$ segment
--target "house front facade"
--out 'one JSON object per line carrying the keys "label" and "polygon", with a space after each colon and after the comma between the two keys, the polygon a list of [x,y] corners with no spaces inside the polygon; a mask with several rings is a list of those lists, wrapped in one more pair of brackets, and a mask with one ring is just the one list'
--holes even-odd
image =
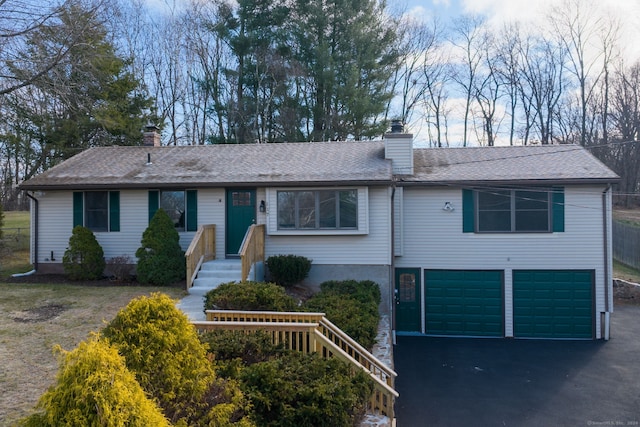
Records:
{"label": "house front facade", "polygon": [[606,338],[612,305],[611,254],[611,185],[618,177],[582,148],[576,146],[502,147],[458,149],[416,149],[410,134],[386,134],[384,141],[325,143],[227,145],[187,147],[108,147],[89,149],[21,185],[32,200],[32,260],[38,272],[61,271],[61,261],[74,225],[92,228],[108,259],[127,255],[133,261],[143,233],[156,210],[161,207],[171,215],[186,250],[200,225],[215,224],[215,256],[219,259],[236,257],[249,225],[265,224],[265,255],[288,254],[304,255],[313,261],[308,283],[314,285],[329,279],[370,279],[380,284],[383,297],[380,311],[393,314],[397,333],[455,336],[483,336],[535,338]]}

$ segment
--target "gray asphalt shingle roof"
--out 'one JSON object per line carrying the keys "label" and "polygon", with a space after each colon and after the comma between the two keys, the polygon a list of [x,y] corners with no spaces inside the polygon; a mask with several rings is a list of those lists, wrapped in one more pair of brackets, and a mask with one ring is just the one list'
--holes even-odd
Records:
{"label": "gray asphalt shingle roof", "polygon": [[617,180],[618,176],[591,154],[588,150],[576,145],[546,145],[540,146],[475,147],[459,148],[431,148],[414,150],[414,175],[403,178],[403,181],[429,183],[433,184],[459,182],[552,181],[572,182],[593,181],[611,182]]}
{"label": "gray asphalt shingle roof", "polygon": [[[299,143],[145,147],[105,147],[89,149],[22,184],[23,189],[113,187],[155,187],[184,186],[201,187],[216,184],[223,186],[270,184],[274,185],[327,184],[346,182],[389,182],[391,171],[390,163],[384,159],[384,146],[382,142],[328,142],[324,143]],[[151,164],[147,165],[148,153],[151,157]]]}
{"label": "gray asphalt shingle roof", "polygon": [[[391,162],[384,159],[384,141],[368,142],[339,142],[149,147],[104,147],[89,149],[21,184],[21,188],[27,190],[49,189],[138,188],[287,185],[387,184],[391,182]],[[618,177],[586,150],[576,145],[458,148],[414,148],[414,175],[401,177],[403,182],[436,185],[442,183],[546,181],[577,182],[591,181],[612,182]],[[146,164],[150,153],[152,164]]]}

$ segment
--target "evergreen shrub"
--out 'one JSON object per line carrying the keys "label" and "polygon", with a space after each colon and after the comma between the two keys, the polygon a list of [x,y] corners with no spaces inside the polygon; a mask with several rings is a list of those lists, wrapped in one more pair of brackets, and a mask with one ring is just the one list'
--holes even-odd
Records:
{"label": "evergreen shrub", "polygon": [[372,380],[361,370],[352,371],[346,363],[335,358],[325,359],[316,354],[306,355],[292,351],[285,356],[251,365],[241,371],[241,387],[252,403],[254,410],[254,417],[257,425],[269,427],[293,427],[304,426],[326,427],[355,426],[365,411],[366,403],[373,390]]}
{"label": "evergreen shrub", "polygon": [[143,234],[140,247],[135,254],[138,259],[137,268],[137,278],[140,283],[164,286],[180,281],[186,277],[186,264],[183,252],[179,243],[179,235],[174,226],[173,222],[163,209],[158,209]]}
{"label": "evergreen shrub", "polygon": [[104,257],[104,252],[91,230],[82,226],[77,226],[72,229],[72,234],[69,240],[69,245],[63,256],[63,266],[65,274],[72,280],[96,280],[102,277],[106,264]]}
{"label": "evergreen shrub", "polygon": [[250,425],[244,415],[246,408],[244,399],[236,383],[219,380],[215,377],[212,364],[207,357],[207,349],[200,341],[195,330],[183,313],[177,309],[173,300],[164,294],[154,294],[149,297],[142,297],[132,300],[105,328],[103,332],[105,337],[114,344],[125,358],[127,367],[134,372],[143,389],[157,401],[170,421],[192,426]]}
{"label": "evergreen shrub", "polygon": [[205,296],[205,309],[243,310],[258,311],[293,311],[296,307],[295,300],[286,293],[283,288],[273,283],[255,282],[229,282],[220,285],[216,288],[208,292]]}
{"label": "evergreen shrub", "polygon": [[370,281],[361,281],[348,280],[344,281],[330,281],[320,284],[321,291],[310,298],[305,304],[304,308],[309,311],[324,312],[327,318],[366,349],[371,349],[375,343],[375,339],[377,335],[377,330],[380,319],[378,308],[380,301],[380,292],[377,284]]}
{"label": "evergreen shrub", "polygon": [[292,286],[302,281],[308,276],[311,266],[312,261],[304,256],[290,255],[276,255],[268,257],[265,262],[272,280],[279,285],[287,287]]}
{"label": "evergreen shrub", "polygon": [[170,425],[158,406],[147,397],[132,373],[126,368],[124,358],[104,340],[94,336],[88,340],[80,343],[77,348],[67,353],[59,348],[61,364],[56,380],[56,384],[41,397],[34,413],[21,421],[21,426],[32,427],[84,426],[134,426],[141,427]]}

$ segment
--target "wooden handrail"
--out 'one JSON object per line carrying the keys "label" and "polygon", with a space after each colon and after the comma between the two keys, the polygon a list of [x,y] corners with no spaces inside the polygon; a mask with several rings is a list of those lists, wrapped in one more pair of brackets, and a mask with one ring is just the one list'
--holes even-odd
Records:
{"label": "wooden handrail", "polygon": [[198,331],[221,330],[256,331],[260,330],[270,332],[273,344],[284,344],[287,348],[307,353],[314,352],[319,353],[324,357],[336,357],[348,363],[354,368],[364,370],[374,380],[374,391],[369,403],[370,410],[382,413],[393,420],[394,416],[393,404],[398,395],[394,388],[394,380],[397,374],[327,319],[323,313],[214,310],[206,310],[206,321],[191,322]]}
{"label": "wooden handrail", "polygon": [[397,373],[380,361],[372,354],[331,322],[326,317],[320,320],[320,324],[322,333],[339,347],[361,364],[374,375],[393,388]]}
{"label": "wooden handrail", "polygon": [[202,264],[207,261],[215,259],[216,242],[215,241],[215,225],[200,225],[185,254],[187,274],[186,281],[186,285],[187,289],[193,286],[193,283]]}
{"label": "wooden handrail", "polygon": [[210,321],[229,322],[233,321],[246,322],[285,322],[308,323],[320,323],[325,315],[324,313],[302,312],[283,312],[261,311],[220,310],[205,310],[206,320]]}
{"label": "wooden handrail", "polygon": [[252,265],[259,261],[264,261],[265,257],[265,224],[257,225],[255,224],[250,226],[246,233],[241,247],[239,253],[241,260],[241,280],[245,282],[248,278],[250,270]]}

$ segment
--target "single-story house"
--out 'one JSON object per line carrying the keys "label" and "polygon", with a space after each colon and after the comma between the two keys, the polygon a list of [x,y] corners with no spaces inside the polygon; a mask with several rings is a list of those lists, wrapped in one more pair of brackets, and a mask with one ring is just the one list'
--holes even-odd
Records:
{"label": "single-story house", "polygon": [[382,311],[393,314],[395,332],[410,334],[536,338],[607,339],[612,302],[611,186],[619,177],[580,146],[570,145],[464,148],[414,148],[412,134],[388,133],[382,141],[189,146],[102,147],[89,149],[20,185],[32,199],[32,260],[39,272],[61,271],[61,261],[73,227],[79,223],[93,230],[108,258],[129,255],[132,259],[151,216],[161,206],[173,216],[185,250],[200,225],[215,224],[216,258],[235,257],[250,224],[265,224],[264,255],[299,254],[314,260],[308,281],[315,284],[328,279],[371,279],[380,284],[383,296]]}

